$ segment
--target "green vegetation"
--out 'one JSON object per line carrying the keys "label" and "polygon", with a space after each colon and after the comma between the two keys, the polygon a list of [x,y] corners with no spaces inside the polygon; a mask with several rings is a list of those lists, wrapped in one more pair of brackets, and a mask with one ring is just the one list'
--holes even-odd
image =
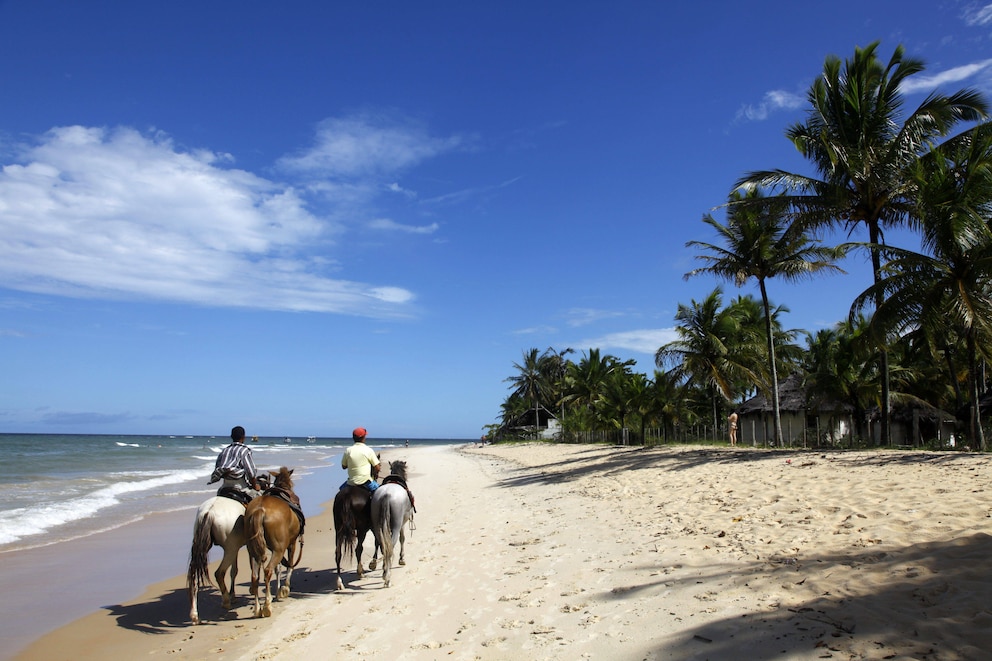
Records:
{"label": "green vegetation", "polygon": [[[551,416],[560,422],[559,440],[594,439],[640,443],[723,438],[724,417],[735,405],[759,393],[772,401],[773,441],[785,443],[779,409],[779,374],[798,375],[809,400],[843,402],[853,413],[849,444],[872,444],[868,418],[877,413],[881,444],[891,444],[892,406],[913,406],[964,414],[957,436],[974,449],[987,449],[978,402],[988,388],[987,370],[992,338],[992,124],[985,122],[989,104],[977,91],[965,90],[947,95],[934,92],[907,115],[900,87],[925,67],[898,47],[886,65],[878,59],[876,43],[857,49],[850,60],[827,57],[822,74],[809,89],[806,120],[788,128],[785,135],[814,168],[815,176],[772,170],[749,172],[734,185],[727,203],[725,224],[706,214],[703,219],[717,234],[719,243],[689,242],[705,265],[685,275],[708,273],[742,286],[754,279],[762,300],[743,295],[725,305],[720,287],[699,301],[679,305],[675,318],[678,339],[657,349],[654,377],[632,372],[631,364],[589,348],[577,362],[567,358],[574,350],[530,349],[509,380],[512,389],[497,423],[486,428],[494,439],[534,437]],[[865,250],[872,261],[873,285],[854,299],[848,319],[815,334],[784,330],[780,319],[787,309],[769,302],[767,281],[809,278],[840,270],[834,263],[850,250]],[[904,227],[920,234],[921,253],[885,243],[885,229]],[[850,233],[863,226],[869,240],[829,247],[822,244],[821,233],[834,228]],[[972,125],[951,136],[963,121]]]}

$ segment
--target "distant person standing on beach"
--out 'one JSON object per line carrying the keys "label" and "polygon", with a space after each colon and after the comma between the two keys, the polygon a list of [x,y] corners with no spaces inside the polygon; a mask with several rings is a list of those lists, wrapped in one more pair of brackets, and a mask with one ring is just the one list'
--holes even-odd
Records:
{"label": "distant person standing on beach", "polygon": [[348,479],[341,486],[342,490],[345,486],[364,486],[371,492],[380,487],[374,478],[378,477],[380,461],[375,452],[366,445],[367,430],[361,426],[353,430],[353,445],[345,451],[342,458],[341,467],[348,470]]}
{"label": "distant person standing on beach", "polygon": [[251,448],[244,444],[245,434],[245,429],[239,425],[232,429],[231,434],[232,443],[224,448],[218,456],[209,484],[216,482],[223,479],[224,483],[218,490],[218,496],[224,488],[230,488],[245,494],[253,498],[259,495],[258,473],[253,460]]}
{"label": "distant person standing on beach", "polygon": [[728,418],[730,445],[735,447],[737,440],[738,415],[735,409]]}

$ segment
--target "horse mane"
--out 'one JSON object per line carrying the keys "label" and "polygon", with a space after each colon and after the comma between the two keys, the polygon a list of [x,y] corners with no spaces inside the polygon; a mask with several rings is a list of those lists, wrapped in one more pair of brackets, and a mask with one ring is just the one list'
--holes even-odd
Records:
{"label": "horse mane", "polygon": [[407,473],[407,462],[404,460],[396,460],[390,462],[390,467],[391,475],[394,475],[400,478],[405,482],[407,478],[406,471]]}

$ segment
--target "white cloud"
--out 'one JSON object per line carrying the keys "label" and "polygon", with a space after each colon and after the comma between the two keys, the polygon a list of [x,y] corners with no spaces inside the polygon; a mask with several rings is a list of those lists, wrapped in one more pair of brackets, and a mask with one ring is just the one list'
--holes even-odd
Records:
{"label": "white cloud", "polygon": [[763,121],[773,112],[784,109],[788,110],[802,107],[806,101],[805,96],[781,90],[774,90],[766,92],[761,102],[755,105],[748,104],[741,107],[737,112],[736,120]]}
{"label": "white cloud", "polygon": [[644,329],[612,333],[578,342],[573,346],[606,349],[621,349],[629,351],[653,355],[661,346],[677,339],[677,334],[674,328],[666,328],[664,329]]}
{"label": "white cloud", "polygon": [[967,9],[964,17],[967,25],[972,26],[984,26],[992,23],[992,5],[987,5],[980,7]]}
{"label": "white cloud", "polygon": [[614,311],[593,309],[589,308],[573,308],[567,311],[568,320],[567,324],[572,327],[580,327],[606,319],[621,317],[624,313]]}
{"label": "white cloud", "polygon": [[414,226],[401,224],[389,219],[382,218],[374,220],[369,223],[369,227],[376,230],[401,232],[412,234],[434,234],[440,227],[437,222],[424,226]]}
{"label": "white cloud", "polygon": [[397,182],[393,182],[387,185],[387,190],[391,192],[400,194],[410,199],[416,198],[417,195],[415,191],[408,190],[399,185]]}
{"label": "white cloud", "polygon": [[318,127],[314,146],[300,154],[281,158],[277,164],[288,170],[320,177],[363,177],[389,174],[407,168],[439,154],[458,148],[463,142],[460,137],[439,138],[430,136],[424,127],[413,122],[390,116],[365,113],[344,118],[331,118],[323,121]]}
{"label": "white cloud", "polygon": [[992,64],[992,58],[956,67],[927,76],[914,76],[904,82],[899,89],[905,94],[923,91],[929,92],[944,84],[955,83],[972,77],[989,69]]}
{"label": "white cloud", "polygon": [[206,151],[179,151],[164,135],[147,136],[126,128],[110,130],[75,126],[54,129],[0,170],[0,283],[11,289],[64,296],[162,300],[204,305],[343,313],[379,316],[399,314],[414,295],[403,288],[329,279],[322,274],[330,260],[312,253],[337,228],[311,214],[295,188],[225,166],[230,157]]}

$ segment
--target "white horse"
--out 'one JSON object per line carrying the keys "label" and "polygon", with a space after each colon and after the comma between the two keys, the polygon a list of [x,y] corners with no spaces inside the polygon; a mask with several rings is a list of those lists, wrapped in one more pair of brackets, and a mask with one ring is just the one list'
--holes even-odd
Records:
{"label": "white horse", "polygon": [[[233,499],[214,495],[198,507],[196,515],[187,578],[187,586],[190,602],[190,618],[193,624],[200,624],[197,608],[197,596],[198,588],[210,583],[207,555],[210,549],[215,545],[223,547],[224,555],[214,575],[221,593],[223,609],[230,609],[234,594],[235,582],[238,570],[237,559],[239,549],[246,544],[244,518],[245,506]],[[230,591],[225,584],[225,573],[230,567]]]}
{"label": "white horse", "polygon": [[389,587],[393,552],[398,543],[400,550],[398,565],[405,565],[404,549],[405,539],[404,525],[408,523],[413,524],[414,503],[406,483],[406,462],[402,460],[390,462],[391,474],[384,479],[382,485],[373,492],[372,503],[372,514],[373,530],[377,543],[381,546],[382,552],[384,587]]}

